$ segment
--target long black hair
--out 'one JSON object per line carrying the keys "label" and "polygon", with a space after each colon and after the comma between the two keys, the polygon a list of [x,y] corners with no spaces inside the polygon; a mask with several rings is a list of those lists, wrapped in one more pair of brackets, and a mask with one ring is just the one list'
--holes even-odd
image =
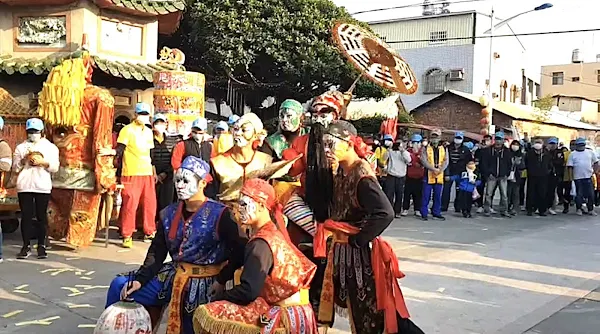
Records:
{"label": "long black hair", "polygon": [[313,123],[309,135],[307,154],[306,179],[306,201],[313,212],[316,222],[322,222],[329,218],[329,209],[333,196],[333,175],[332,170],[326,158],[323,137],[325,133],[325,126],[319,123]]}

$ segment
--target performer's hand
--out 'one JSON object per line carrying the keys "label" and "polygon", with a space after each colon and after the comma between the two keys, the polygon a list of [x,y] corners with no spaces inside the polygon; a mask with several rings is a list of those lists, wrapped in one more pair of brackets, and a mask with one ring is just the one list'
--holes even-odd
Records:
{"label": "performer's hand", "polygon": [[224,285],[220,284],[219,282],[215,281],[211,286],[209,290],[208,296],[210,301],[214,301],[215,300],[222,294],[224,289]]}
{"label": "performer's hand", "polygon": [[159,174],[158,173],[157,180],[158,178],[158,182],[162,183],[167,177],[167,174],[163,172]]}
{"label": "performer's hand", "polygon": [[[125,299],[133,293],[141,288],[142,286],[140,282],[136,280],[135,280],[130,283],[130,284],[125,284],[121,291],[121,300]],[[131,286],[128,290],[129,285]]]}

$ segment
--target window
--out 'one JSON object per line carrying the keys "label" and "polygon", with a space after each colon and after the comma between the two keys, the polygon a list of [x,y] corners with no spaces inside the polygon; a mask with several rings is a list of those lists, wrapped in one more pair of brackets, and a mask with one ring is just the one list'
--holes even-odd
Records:
{"label": "window", "polygon": [[516,103],[517,97],[517,89],[516,85],[512,84],[510,90],[510,102],[515,103]]}
{"label": "window", "polygon": [[595,71],[597,72],[597,83],[600,83],[600,70]]}
{"label": "window", "polygon": [[67,15],[48,15],[46,16],[16,16],[14,19],[16,28],[14,33],[15,43],[17,48],[28,49],[35,49],[35,51],[42,49],[60,50],[68,46],[68,24]]}
{"label": "window", "polygon": [[552,75],[552,85],[563,85],[564,73],[562,72],[553,72]]}
{"label": "window", "polygon": [[434,32],[430,32],[430,39],[429,44],[443,44],[447,42],[447,31],[432,31]]}
{"label": "window", "polygon": [[438,68],[432,68],[427,71],[424,77],[425,87],[424,94],[440,94],[446,91],[446,80],[447,76],[445,72]]}
{"label": "window", "polygon": [[505,80],[502,80],[500,86],[500,101],[506,101],[507,84]]}
{"label": "window", "polygon": [[571,80],[572,78],[572,82],[579,82],[580,81],[580,77],[572,77]]}

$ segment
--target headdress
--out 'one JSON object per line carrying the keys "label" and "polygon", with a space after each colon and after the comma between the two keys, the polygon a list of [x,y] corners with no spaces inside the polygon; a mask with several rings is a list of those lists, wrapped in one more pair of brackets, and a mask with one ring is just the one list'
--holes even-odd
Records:
{"label": "headdress", "polygon": [[197,157],[193,156],[187,156],[183,161],[180,167],[181,169],[185,169],[190,171],[194,173],[200,180],[206,180],[210,175],[210,167],[208,163],[201,159]]}
{"label": "headdress", "polygon": [[299,116],[303,114],[304,110],[304,109],[301,103],[295,100],[291,99],[284,100],[280,107],[280,110],[284,109],[288,109],[293,111],[293,112]]}
{"label": "headdress", "polygon": [[236,125],[242,126],[247,123],[248,123],[252,124],[255,129],[255,132],[258,134],[263,131],[264,127],[262,122],[261,120],[256,114],[252,113],[246,113],[236,121]]}
{"label": "headdress", "polygon": [[255,178],[254,179],[250,179],[245,182],[241,190],[241,194],[248,196],[258,203],[263,204],[267,209],[273,213],[278,228],[286,240],[290,241],[283,217],[282,207],[280,203],[277,202],[275,191],[271,185],[266,180]]}
{"label": "headdress", "polygon": [[339,91],[328,91],[314,98],[311,104],[311,112],[316,106],[323,105],[332,108],[336,113],[335,119],[337,119],[345,117],[345,113],[346,107],[352,97],[350,93],[344,94]]}
{"label": "headdress", "polygon": [[365,158],[370,152],[370,147],[363,141],[361,137],[357,135],[357,131],[355,127],[350,122],[342,120],[338,120],[333,122],[328,128],[326,133],[330,135],[346,141],[352,143],[355,151],[360,158]]}

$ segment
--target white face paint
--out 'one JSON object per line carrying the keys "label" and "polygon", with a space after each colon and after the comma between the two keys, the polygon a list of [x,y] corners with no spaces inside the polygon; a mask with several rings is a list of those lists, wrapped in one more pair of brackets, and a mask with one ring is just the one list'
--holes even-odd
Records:
{"label": "white face paint", "polygon": [[245,195],[242,195],[239,201],[239,223],[243,225],[249,224],[256,218],[257,204],[252,198]]}
{"label": "white face paint", "polygon": [[250,123],[239,124],[239,122],[234,125],[232,130],[232,134],[235,145],[239,147],[244,147],[248,145],[253,138],[255,134],[255,130],[254,126]]}
{"label": "white face paint", "polygon": [[300,118],[293,110],[287,109],[281,109],[279,116],[279,123],[281,130],[286,131],[293,132],[297,130],[300,125]]}
{"label": "white face paint", "polygon": [[180,169],[176,172],[174,180],[177,194],[177,195],[180,200],[187,200],[194,196],[199,191],[198,186],[198,179],[196,175],[192,171],[185,169]]}

